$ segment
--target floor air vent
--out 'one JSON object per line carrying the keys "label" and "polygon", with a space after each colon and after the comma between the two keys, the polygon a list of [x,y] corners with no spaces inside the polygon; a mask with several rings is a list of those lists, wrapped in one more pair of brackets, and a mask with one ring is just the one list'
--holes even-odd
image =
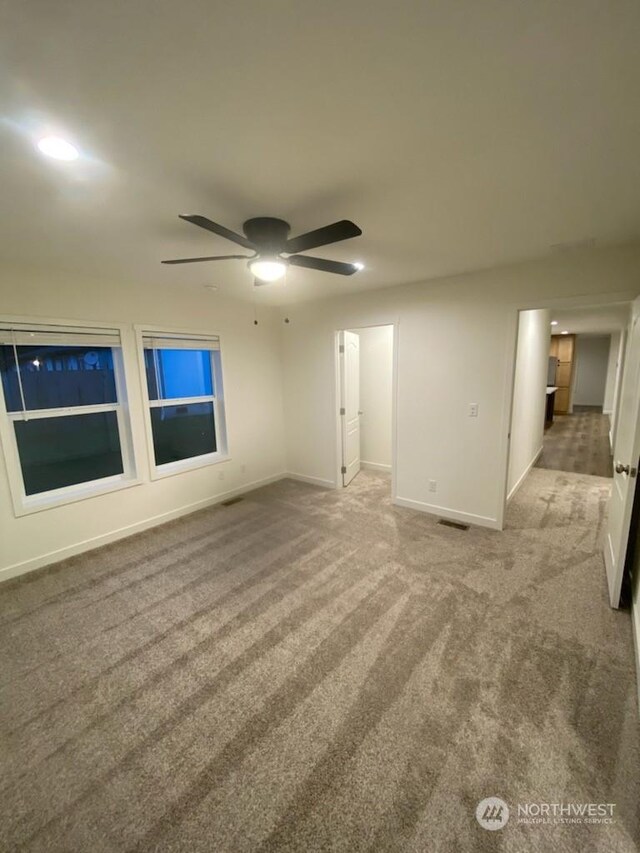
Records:
{"label": "floor air vent", "polygon": [[243,496],[239,496],[237,497],[231,498],[227,500],[220,503],[221,506],[226,507],[233,505],[244,500]]}
{"label": "floor air vent", "polygon": [[462,523],[457,522],[446,519],[439,519],[438,524],[449,527],[459,530],[463,531],[467,531],[469,529],[469,525]]}

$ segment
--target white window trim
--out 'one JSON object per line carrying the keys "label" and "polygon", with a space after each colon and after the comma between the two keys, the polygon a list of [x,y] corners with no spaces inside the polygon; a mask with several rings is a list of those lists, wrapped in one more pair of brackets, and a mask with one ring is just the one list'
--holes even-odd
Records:
{"label": "white window trim", "polygon": [[[140,384],[143,401],[149,475],[151,480],[159,480],[200,468],[231,461],[226,426],[226,413],[222,372],[222,338],[218,332],[145,325],[134,325],[140,380]],[[150,400],[148,392],[143,337],[155,335],[169,334],[194,339],[200,337],[204,339],[218,338],[219,356],[218,362],[211,360],[214,388],[218,391],[222,388],[222,394],[197,397],[171,398],[160,400]],[[224,448],[213,453],[196,456],[158,466],[155,461],[155,452],[150,413],[151,408],[212,401],[214,410],[214,421],[216,436],[216,445]]]}
{"label": "white window trim", "polygon": [[[127,376],[125,362],[122,356],[126,332],[130,327],[124,324],[88,321],[69,319],[0,315],[0,323],[21,326],[43,326],[67,328],[89,328],[98,331],[108,329],[117,330],[120,336],[120,349],[114,351],[116,389],[118,402],[98,405],[12,412],[7,411],[3,388],[0,387],[0,436],[15,516],[20,517],[138,485],[142,482],[136,472],[128,397],[126,390],[131,377]],[[120,438],[121,450],[124,472],[119,475],[73,485],[32,495],[26,495],[13,421],[81,414],[89,414],[101,411],[116,411]]]}
{"label": "white window trim", "polygon": [[70,416],[80,414],[91,414],[112,411],[116,411],[121,407],[120,403],[107,403],[105,404],[96,404],[84,406],[63,407],[47,409],[11,411],[7,412],[7,417],[13,421],[23,421]]}

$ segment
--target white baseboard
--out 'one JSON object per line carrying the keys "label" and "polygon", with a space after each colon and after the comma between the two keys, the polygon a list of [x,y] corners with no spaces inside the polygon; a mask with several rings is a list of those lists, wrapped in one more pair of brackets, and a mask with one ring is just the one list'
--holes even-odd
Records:
{"label": "white baseboard", "polygon": [[636,681],[638,704],[638,712],[640,717],[640,589],[635,594],[631,607],[632,630],[634,643],[634,647],[636,666]]}
{"label": "white baseboard", "polygon": [[543,446],[541,446],[525,469],[524,471],[508,494],[507,499],[507,503],[509,503],[525,480],[527,476],[538,460],[543,451]]}
{"label": "white baseboard", "polygon": [[336,489],[336,482],[324,479],[292,472],[288,472],[283,476],[286,478],[318,486],[329,489]]}
{"label": "white baseboard", "polygon": [[288,474],[280,473],[238,487],[205,499],[178,508],[74,544],[0,569],[0,583],[7,580],[63,560],[75,555],[100,547],[170,521],[174,519],[222,502],[286,478]]}
{"label": "white baseboard", "polygon": [[391,464],[385,464],[366,461],[360,461],[361,468],[366,469],[377,471],[387,472],[391,472],[392,468]]}
{"label": "white baseboard", "polygon": [[445,507],[434,505],[411,499],[396,496],[393,500],[394,504],[400,506],[416,510],[437,516],[444,519],[450,520],[472,525],[498,530],[502,529],[497,518],[486,517],[470,513],[462,512]]}

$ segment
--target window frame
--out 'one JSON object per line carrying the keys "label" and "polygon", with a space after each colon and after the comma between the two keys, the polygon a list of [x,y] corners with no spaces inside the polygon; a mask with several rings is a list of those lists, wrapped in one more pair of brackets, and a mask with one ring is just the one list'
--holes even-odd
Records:
{"label": "window frame", "polygon": [[[188,329],[145,324],[134,326],[142,397],[143,402],[149,473],[151,480],[158,480],[193,470],[230,461],[230,457],[226,424],[226,410],[222,361],[222,337],[219,332]],[[192,397],[170,398],[153,400],[149,398],[144,351],[144,337],[164,334],[195,341],[199,339],[209,342],[216,337],[218,343],[218,359],[213,358],[213,349],[210,355],[214,394]],[[213,403],[214,431],[217,449],[215,452],[157,465],[151,418],[151,409],[172,406],[188,405],[196,403]]]}
{"label": "window frame", "polygon": [[26,494],[14,422],[25,420],[25,411],[9,412],[5,398],[4,389],[0,387],[0,437],[15,517],[20,517],[138,485],[142,482],[137,471],[134,447],[129,398],[126,388],[131,387],[124,354],[127,325],[122,324],[69,319],[0,315],[0,324],[13,326],[17,329],[45,329],[55,335],[58,330],[63,335],[73,329],[95,329],[96,333],[107,330],[118,331],[121,346],[112,348],[117,401],[113,403],[26,410],[27,420],[33,420],[112,411],[116,413],[123,467],[123,473],[67,486],[31,495]]}

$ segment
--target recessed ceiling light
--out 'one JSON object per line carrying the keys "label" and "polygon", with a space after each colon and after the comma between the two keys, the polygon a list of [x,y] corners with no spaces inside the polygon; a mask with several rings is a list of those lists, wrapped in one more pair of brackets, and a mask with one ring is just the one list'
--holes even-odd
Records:
{"label": "recessed ceiling light", "polygon": [[558,321],[554,320],[551,321],[551,326],[555,326],[558,325]]}
{"label": "recessed ceiling light", "polygon": [[564,330],[560,333],[563,335],[565,335],[569,334],[569,331],[568,330]]}
{"label": "recessed ceiling light", "polygon": [[79,153],[77,148],[67,141],[59,137],[47,136],[39,140],[37,144],[38,149],[45,155],[54,159],[65,161],[72,161],[78,159]]}
{"label": "recessed ceiling light", "polygon": [[358,271],[360,271],[364,269],[364,263],[358,261],[353,263],[353,267],[354,265]]}

